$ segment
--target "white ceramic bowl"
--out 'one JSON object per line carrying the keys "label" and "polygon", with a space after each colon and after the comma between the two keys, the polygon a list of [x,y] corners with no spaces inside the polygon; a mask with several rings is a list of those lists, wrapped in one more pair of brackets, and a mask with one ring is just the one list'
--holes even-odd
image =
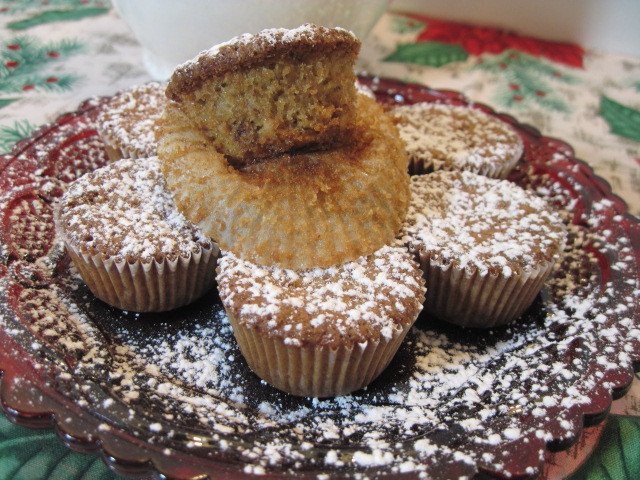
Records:
{"label": "white ceramic bowl", "polygon": [[146,68],[156,80],[166,80],[176,66],[193,57],[201,51],[243,33],[256,33],[262,29],[278,27],[293,28],[307,22],[328,26],[341,26],[354,32],[359,38],[363,39],[387,7],[388,0],[298,0],[294,1],[278,0],[113,0],[118,12],[128,24],[143,47],[143,60]]}

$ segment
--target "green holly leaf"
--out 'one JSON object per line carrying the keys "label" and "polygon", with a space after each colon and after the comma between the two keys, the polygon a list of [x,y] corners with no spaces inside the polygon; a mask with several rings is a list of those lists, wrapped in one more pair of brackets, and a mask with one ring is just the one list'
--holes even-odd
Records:
{"label": "green holly leaf", "polygon": [[640,417],[611,415],[608,419],[600,440],[591,457],[575,472],[567,480],[634,479],[640,478],[640,437]]}
{"label": "green holly leaf", "polygon": [[437,42],[423,42],[398,45],[395,51],[384,59],[385,62],[393,62],[410,63],[428,66],[439,67],[447,64],[467,60],[468,54],[461,46]]}
{"label": "green holly leaf", "polygon": [[51,10],[36,14],[25,19],[8,23],[7,27],[12,30],[22,30],[48,23],[74,20],[101,15],[108,12],[110,8],[102,8],[97,7],[93,8],[87,8],[71,10]]}
{"label": "green holly leaf", "polygon": [[4,416],[0,415],[0,480],[114,480],[123,478],[111,472],[105,464],[95,455],[74,452],[63,445],[55,434],[49,430],[39,430],[29,429],[11,424]]}
{"label": "green holly leaf", "polygon": [[600,114],[608,124],[612,133],[627,138],[640,142],[640,111],[631,108],[621,104],[605,96],[601,96],[600,103]]}

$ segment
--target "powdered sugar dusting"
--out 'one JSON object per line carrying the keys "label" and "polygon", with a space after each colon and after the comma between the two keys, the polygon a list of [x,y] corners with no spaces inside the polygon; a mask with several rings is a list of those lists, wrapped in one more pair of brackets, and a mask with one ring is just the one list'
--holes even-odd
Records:
{"label": "powdered sugar dusting", "polygon": [[373,99],[375,99],[375,95],[371,89],[367,86],[363,84],[358,81],[355,82],[356,91],[361,94]]}
{"label": "powdered sugar dusting", "polygon": [[403,239],[413,252],[422,252],[444,266],[453,263],[461,267],[477,269],[482,273],[499,272],[508,277],[528,269],[535,269],[557,258],[564,242],[565,230],[560,218],[551,210],[544,200],[508,181],[491,179],[468,172],[441,172],[420,176],[414,176],[411,181],[412,197],[402,234]]}
{"label": "powdered sugar dusting", "polygon": [[238,321],[262,330],[270,335],[281,337],[293,344],[298,344],[302,340],[315,339],[318,343],[363,342],[380,336],[391,339],[396,329],[413,322],[421,308],[421,300],[424,295],[424,283],[418,266],[403,247],[385,246],[371,255],[335,267],[298,271],[274,267],[262,267],[241,259],[229,252],[223,254],[218,264],[218,284],[221,301]]}
{"label": "powdered sugar dusting", "polygon": [[[428,472],[437,465],[456,463],[466,465],[471,476],[477,463],[498,472],[508,460],[510,444],[528,438],[551,440],[549,411],[568,437],[573,434],[572,408],[590,402],[590,392],[601,385],[602,372],[632,365],[632,342],[640,340],[640,330],[630,314],[637,307],[638,281],[628,287],[637,296],[620,298],[610,282],[598,289],[599,273],[596,258],[583,247],[605,241],[582,226],[572,225],[562,266],[548,282],[539,306],[540,316],[525,317],[509,328],[480,333],[448,328],[425,318],[410,332],[397,360],[367,390],[329,400],[295,399],[264,384],[248,370],[237,348],[227,318],[214,296],[190,310],[180,310],[160,323],[144,316],[108,313],[103,319],[87,302],[94,302],[73,270],[47,299],[29,303],[30,325],[40,335],[77,330],[84,332],[71,347],[79,360],[70,374],[61,374],[60,383],[70,382],[70,394],[99,409],[104,418],[110,418],[123,403],[128,409],[130,422],[154,412],[146,431],[155,442],[170,438],[185,425],[198,425],[203,432],[186,446],[194,452],[219,450],[253,469],[282,469],[293,472],[305,465],[317,465],[347,472],[354,468],[402,472]],[[602,250],[620,252],[621,269],[629,269],[633,260],[628,239],[622,237],[619,244],[601,243]],[[84,390],[77,381],[89,375],[103,383],[116,402],[106,402],[101,391]],[[96,322],[110,338],[108,347],[95,327]],[[4,328],[22,334],[15,324],[5,324]],[[39,344],[50,345],[47,339],[61,336],[41,337]],[[62,314],[62,308],[75,311],[71,317]],[[595,205],[607,215],[608,206]],[[595,372],[590,365],[601,365]]]}
{"label": "powdered sugar dusting", "polygon": [[173,198],[167,189],[156,156],[148,159],[122,160],[92,172],[72,183],[60,202],[59,211],[60,228],[69,242],[81,250],[92,254],[99,253],[119,259],[140,259],[145,262],[164,256],[171,258],[179,256],[186,257],[202,248],[210,248],[212,242],[177,210]]}
{"label": "powdered sugar dusting", "polygon": [[[196,57],[178,66],[176,70],[190,69],[204,57],[211,58],[215,58],[227,49],[250,44],[265,43],[269,45],[274,45],[278,43],[284,44],[288,44],[296,42],[303,38],[313,41],[319,39],[326,34],[326,28],[321,27],[311,24],[304,24],[296,28],[291,29],[279,28],[272,28],[263,30],[256,34],[245,33],[229,40],[213,46],[209,49],[202,52]],[[355,40],[357,40],[356,36],[351,32],[340,27],[335,27],[334,30],[350,35]]]}
{"label": "powdered sugar dusting", "polygon": [[97,120],[97,129],[107,144],[122,151],[124,157],[147,157],[156,155],[155,122],[163,112],[166,101],[163,84],[152,82],[121,92],[110,99],[104,107]]}
{"label": "powdered sugar dusting", "polygon": [[511,127],[477,110],[467,107],[428,103],[416,103],[418,104],[396,107],[393,112],[399,132],[411,161],[426,170],[467,170],[478,172],[486,167],[512,167],[522,155],[523,145],[520,138]]}
{"label": "powdered sugar dusting", "polygon": [[[638,224],[614,198],[601,198],[602,190],[567,169],[560,174],[540,163],[523,170],[519,182],[557,206],[568,227],[567,244],[561,262],[533,307],[515,325],[491,331],[469,332],[421,318],[387,370],[365,390],[331,400],[297,399],[274,390],[252,374],[240,356],[225,314],[214,292],[192,306],[158,316],[129,314],[105,307],[87,291],[58,240],[50,241],[51,217],[19,200],[25,188],[40,188],[38,198],[46,207],[62,182],[57,175],[72,179],[105,158],[94,138],[77,150],[82,163],[46,168],[57,177],[45,177],[43,164],[25,155],[21,167],[37,166],[22,177],[14,169],[9,189],[0,198],[0,205],[11,228],[0,244],[0,289],[5,299],[0,307],[0,324],[4,349],[16,342],[37,371],[52,377],[47,386],[101,419],[98,431],[126,430],[128,434],[158,446],[167,455],[186,453],[242,466],[247,474],[290,474],[318,471],[345,476],[378,477],[385,473],[408,473],[431,479],[446,472],[452,477],[473,477],[479,470],[508,478],[515,462],[533,476],[540,472],[548,441],[570,441],[577,433],[582,411],[592,411],[629,377],[640,352],[638,256],[632,235]],[[36,147],[38,160],[43,163],[52,147],[45,143]],[[559,151],[548,162],[565,161],[567,157]],[[72,418],[56,417],[61,426]],[[544,140],[533,139],[539,149]]]}

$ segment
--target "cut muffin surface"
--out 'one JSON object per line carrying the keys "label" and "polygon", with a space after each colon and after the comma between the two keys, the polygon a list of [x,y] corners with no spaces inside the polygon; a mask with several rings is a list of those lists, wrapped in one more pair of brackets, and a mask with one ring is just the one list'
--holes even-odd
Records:
{"label": "cut muffin surface", "polygon": [[295,29],[269,29],[254,35],[246,34],[216,46],[177,68],[169,81],[166,94],[206,136],[210,142],[234,164],[240,166],[296,148],[328,148],[348,140],[355,113],[355,91],[353,66],[361,44],[351,32],[338,28],[327,28],[308,24]]}

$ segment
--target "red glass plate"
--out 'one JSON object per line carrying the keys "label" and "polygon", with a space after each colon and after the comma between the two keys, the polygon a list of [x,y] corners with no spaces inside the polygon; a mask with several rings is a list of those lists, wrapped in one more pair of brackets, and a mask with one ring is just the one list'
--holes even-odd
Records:
{"label": "red glass plate", "polygon": [[[236,347],[215,290],[195,304],[167,314],[143,315],[118,311],[95,299],[81,282],[55,236],[51,208],[69,181],[108,162],[94,127],[95,118],[105,100],[96,99],[44,127],[0,159],[1,216],[0,286],[0,392],[3,410],[13,421],[32,426],[53,426],[64,443],[77,450],[98,451],[112,468],[122,474],[158,473],[171,478],[244,478],[248,474],[268,473],[276,477],[314,478],[318,475],[351,476],[357,473],[412,478],[425,474],[435,479],[477,475],[501,478],[536,478],[549,452],[569,448],[585,427],[602,421],[613,399],[624,394],[640,364],[639,289],[640,234],[638,221],[627,213],[626,205],[588,165],[575,158],[571,147],[482,104],[471,105],[512,125],[525,142],[525,154],[509,179],[543,196],[564,215],[570,231],[564,258],[536,301],[514,326],[479,332],[453,328],[422,315],[389,368],[367,389],[337,400],[298,399],[286,395],[259,381],[248,369]],[[361,78],[384,105],[408,104],[420,101],[470,105],[461,94],[383,79]]]}

